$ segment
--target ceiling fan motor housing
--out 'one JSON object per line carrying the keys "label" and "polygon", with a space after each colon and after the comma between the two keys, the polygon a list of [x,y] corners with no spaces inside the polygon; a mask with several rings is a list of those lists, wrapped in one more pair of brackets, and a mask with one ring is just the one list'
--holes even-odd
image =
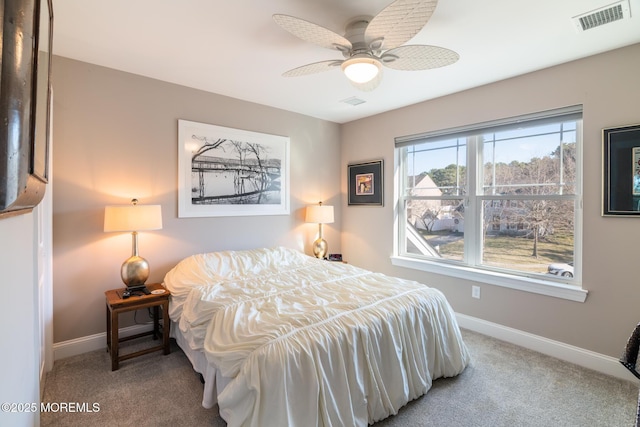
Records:
{"label": "ceiling fan motor housing", "polygon": [[352,21],[346,26],[344,37],[351,42],[352,48],[347,52],[342,52],[346,59],[355,55],[367,53],[373,53],[370,49],[369,43],[367,43],[365,36],[365,32],[371,18],[359,18]]}

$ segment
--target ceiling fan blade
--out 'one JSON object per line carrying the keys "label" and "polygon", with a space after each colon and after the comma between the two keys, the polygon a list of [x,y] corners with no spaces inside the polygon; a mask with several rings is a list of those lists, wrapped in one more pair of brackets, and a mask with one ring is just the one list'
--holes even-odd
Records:
{"label": "ceiling fan blade", "polygon": [[368,43],[374,42],[381,39],[383,40],[381,48],[386,50],[400,46],[408,41],[416,35],[426,24],[431,17],[437,5],[438,0],[397,0],[388,6],[372,19],[365,31],[365,37]]}
{"label": "ceiling fan blade", "polygon": [[380,58],[382,64],[390,68],[398,70],[423,70],[442,67],[455,63],[459,59],[459,55],[454,51],[441,47],[426,45],[407,45],[386,51]]}
{"label": "ceiling fan blade", "polygon": [[295,68],[283,73],[283,77],[295,77],[313,74],[321,72],[327,71],[340,66],[343,61],[339,60],[328,60],[309,64],[299,67]]}
{"label": "ceiling fan blade", "polygon": [[315,24],[292,16],[280,14],[274,14],[273,18],[277,24],[290,33],[303,40],[330,49],[336,49],[343,52],[348,51],[352,45],[346,38],[328,29]]}

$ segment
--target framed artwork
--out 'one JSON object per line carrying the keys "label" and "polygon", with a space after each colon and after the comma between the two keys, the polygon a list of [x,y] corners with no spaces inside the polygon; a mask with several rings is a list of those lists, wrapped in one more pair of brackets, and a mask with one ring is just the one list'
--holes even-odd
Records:
{"label": "framed artwork", "polygon": [[369,162],[353,164],[348,164],[348,205],[360,205],[383,206],[383,160],[378,160]]}
{"label": "framed artwork", "polygon": [[49,148],[51,110],[51,87],[50,83],[53,27],[53,17],[52,0],[8,0],[3,2],[4,13],[0,18],[4,31],[1,36],[0,53],[3,67],[1,75],[2,89],[0,96],[0,116],[11,119],[0,128],[0,162],[3,166],[0,170],[0,218],[31,212],[40,202],[44,196],[48,179]]}
{"label": "framed artwork", "polygon": [[178,131],[178,213],[179,217],[201,217],[267,215],[288,215],[290,208],[289,179],[289,149],[290,141],[288,137],[260,133],[182,120],[178,120]]}
{"label": "framed artwork", "polygon": [[640,124],[620,127],[603,129],[603,193],[602,216],[640,216]]}
{"label": "framed artwork", "polygon": [[33,134],[30,161],[30,173],[45,183],[48,183],[49,144],[51,123],[52,100],[51,75],[53,28],[53,11],[52,0],[40,0],[37,9],[38,18],[37,45],[37,59],[34,59],[35,67],[35,72],[32,99],[32,126]]}

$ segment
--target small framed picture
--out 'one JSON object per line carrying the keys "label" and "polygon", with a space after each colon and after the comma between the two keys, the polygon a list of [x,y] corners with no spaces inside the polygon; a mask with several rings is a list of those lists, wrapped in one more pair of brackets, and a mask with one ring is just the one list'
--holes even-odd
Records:
{"label": "small framed picture", "polygon": [[354,164],[348,164],[348,205],[360,205],[383,206],[383,159],[374,161]]}

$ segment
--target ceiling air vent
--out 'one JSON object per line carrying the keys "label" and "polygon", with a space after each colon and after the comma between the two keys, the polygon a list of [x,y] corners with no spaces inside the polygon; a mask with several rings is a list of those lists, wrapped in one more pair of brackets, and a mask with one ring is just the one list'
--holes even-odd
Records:
{"label": "ceiling air vent", "polygon": [[579,31],[584,31],[606,24],[620,20],[630,18],[630,9],[628,0],[624,0],[577,16],[572,18],[574,24]]}
{"label": "ceiling air vent", "polygon": [[340,101],[342,102],[350,105],[355,106],[365,103],[366,101],[356,97],[351,97]]}

